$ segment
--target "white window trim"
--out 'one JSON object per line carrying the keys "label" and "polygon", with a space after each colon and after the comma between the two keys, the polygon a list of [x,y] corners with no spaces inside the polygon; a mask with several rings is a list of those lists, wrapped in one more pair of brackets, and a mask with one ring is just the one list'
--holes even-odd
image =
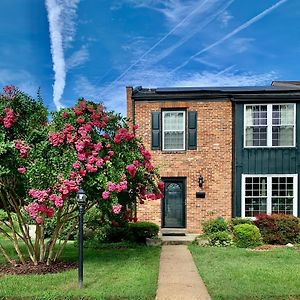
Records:
{"label": "white window trim", "polygon": [[272,183],[271,181],[272,177],[293,177],[293,183],[294,181],[293,190],[294,194],[293,205],[293,215],[298,218],[298,174],[242,174],[242,185],[241,192],[242,190],[241,201],[241,217],[245,218],[245,178],[250,177],[267,177],[267,214],[271,214],[272,208],[272,192],[271,194],[272,187]]}
{"label": "white window trim", "polygon": [[[253,104],[244,104],[244,127],[243,131],[244,137],[244,148],[295,148],[296,146],[296,104],[294,103],[271,103],[273,104],[265,103],[255,103]],[[275,105],[293,105],[294,109],[294,121],[293,140],[293,145],[287,146],[272,146],[272,106]],[[246,107],[249,106],[263,106],[266,105],[267,107],[267,145],[265,146],[247,146],[246,143]]]}
{"label": "white window trim", "polygon": [[[162,151],[182,151],[186,150],[186,114],[185,110],[164,110],[162,113]],[[168,113],[171,112],[183,113],[183,121],[184,119],[183,127],[183,148],[181,149],[165,149],[164,136],[164,117],[165,113]],[[182,130],[171,130],[174,131],[179,131],[181,132]]]}

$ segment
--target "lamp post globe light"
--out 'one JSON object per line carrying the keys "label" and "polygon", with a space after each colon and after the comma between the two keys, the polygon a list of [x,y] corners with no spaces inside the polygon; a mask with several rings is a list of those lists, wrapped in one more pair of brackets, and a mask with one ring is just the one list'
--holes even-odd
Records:
{"label": "lamp post globe light", "polygon": [[82,288],[83,286],[83,222],[84,208],[86,197],[85,191],[80,188],[78,192],[77,193],[77,198],[79,209],[79,261],[78,276],[78,280],[79,288]]}

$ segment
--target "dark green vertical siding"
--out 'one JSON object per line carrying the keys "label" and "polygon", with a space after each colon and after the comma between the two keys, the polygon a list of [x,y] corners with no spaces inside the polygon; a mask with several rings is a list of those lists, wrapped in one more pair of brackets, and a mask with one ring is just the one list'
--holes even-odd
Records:
{"label": "dark green vertical siding", "polygon": [[[296,109],[296,148],[243,148],[244,132],[244,103],[238,103],[235,104],[235,156],[235,166],[234,164],[235,172],[235,202],[234,208],[235,206],[234,216],[241,216],[241,178],[242,174],[300,174],[300,153],[299,149],[300,133],[300,121],[297,123],[297,117],[300,118],[300,106],[297,102]],[[299,192],[298,193],[298,216],[300,215]],[[299,175],[298,178],[298,191],[300,186],[299,181]]]}

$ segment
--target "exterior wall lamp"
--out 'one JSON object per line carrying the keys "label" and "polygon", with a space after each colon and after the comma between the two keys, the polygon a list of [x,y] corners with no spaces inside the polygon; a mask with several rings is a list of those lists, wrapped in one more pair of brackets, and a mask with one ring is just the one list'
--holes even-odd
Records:
{"label": "exterior wall lamp", "polygon": [[[198,178],[198,184],[200,189],[202,189],[204,181],[203,177],[201,174]],[[196,193],[196,198],[205,198],[205,192],[201,191],[197,192]]]}
{"label": "exterior wall lamp", "polygon": [[78,192],[77,193],[77,198],[79,209],[79,259],[78,278],[78,284],[80,289],[83,288],[83,221],[84,209],[86,197],[85,191],[80,188]]}
{"label": "exterior wall lamp", "polygon": [[204,180],[202,175],[201,174],[198,178],[199,189],[200,188],[202,188]]}

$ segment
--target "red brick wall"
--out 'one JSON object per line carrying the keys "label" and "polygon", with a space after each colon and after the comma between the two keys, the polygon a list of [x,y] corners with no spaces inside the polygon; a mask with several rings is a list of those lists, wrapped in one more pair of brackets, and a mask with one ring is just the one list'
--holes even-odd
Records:
{"label": "red brick wall", "polygon": [[[142,137],[145,147],[151,151],[154,165],[159,167],[161,177],[186,177],[186,227],[189,232],[201,232],[201,222],[213,218],[221,216],[227,218],[231,217],[232,205],[232,104],[229,99],[224,101],[205,100],[193,101],[161,101],[135,101],[135,123],[139,125],[139,129],[136,131],[137,135]],[[151,112],[159,111],[163,108],[183,108],[189,111],[197,111],[197,150],[189,150],[176,153],[165,153],[159,150],[151,150]],[[161,205],[160,201],[152,201],[138,207],[138,219],[151,221],[161,225]],[[204,199],[196,198],[196,192],[199,191],[198,182],[198,178],[201,173],[204,179],[203,190],[206,194]],[[131,89],[127,88],[128,117],[132,118],[131,93]]]}

